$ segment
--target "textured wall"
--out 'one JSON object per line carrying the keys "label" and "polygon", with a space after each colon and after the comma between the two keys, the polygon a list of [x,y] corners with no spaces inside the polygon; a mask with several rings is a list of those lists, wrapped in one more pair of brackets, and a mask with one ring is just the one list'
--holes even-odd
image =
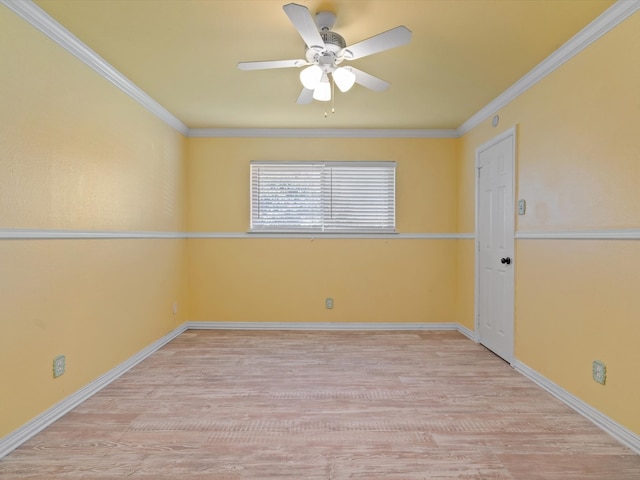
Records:
{"label": "textured wall", "polygon": [[[185,139],[104,79],[5,8],[0,5],[0,126],[0,229],[34,229],[45,235],[53,230],[99,231],[182,231],[185,227]],[[4,436],[150,344],[184,321],[181,310],[175,319],[171,309],[175,300],[186,307],[185,239],[86,239],[0,240],[2,271],[0,278],[0,377],[2,381],[0,400],[0,437]],[[56,380],[52,378],[52,359],[58,354],[66,354],[67,372]]]}
{"label": "textured wall", "polygon": [[[452,306],[456,298],[456,239],[253,239],[191,239],[189,265],[191,317],[196,320],[223,321],[347,322],[457,322]],[[397,229],[399,233],[455,233],[457,204],[457,139],[197,139],[189,139],[189,229],[194,232],[243,233],[249,229],[249,161],[255,160],[397,160]],[[335,298],[335,308],[327,311],[323,305],[326,297]]]}
{"label": "textured wall", "polygon": [[[463,137],[461,147],[460,224],[463,229],[473,222],[475,148],[504,130],[517,124],[517,155],[516,196],[527,200],[527,214],[517,217],[517,235],[532,232],[552,235],[566,231],[617,231],[622,234],[640,228],[640,137],[637,132],[640,121],[640,62],[640,15],[636,13],[500,111],[500,127],[493,129],[488,120]],[[640,365],[640,351],[635,343],[640,336],[640,298],[636,292],[640,279],[640,245],[637,240],[522,239],[516,241],[515,355],[517,359],[636,433],[640,433],[640,416],[636,413],[640,400],[640,377],[635,366]],[[591,380],[591,366],[594,359],[603,360],[608,368],[608,383],[603,387]],[[472,279],[473,265],[469,259],[460,274]]]}

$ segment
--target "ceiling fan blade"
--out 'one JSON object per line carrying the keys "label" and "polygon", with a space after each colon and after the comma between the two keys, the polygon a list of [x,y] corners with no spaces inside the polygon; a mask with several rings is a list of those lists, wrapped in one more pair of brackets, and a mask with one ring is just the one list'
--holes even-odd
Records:
{"label": "ceiling fan blade", "polygon": [[400,26],[379,34],[357,43],[346,47],[343,51],[344,58],[348,60],[353,60],[377,53],[409,43],[413,33],[404,26]]}
{"label": "ceiling fan blade", "polygon": [[355,82],[365,87],[375,91],[383,91],[391,85],[389,83],[381,79],[362,71],[352,67],[350,67],[352,72],[357,76]]}
{"label": "ceiling fan blade", "polygon": [[282,68],[301,67],[310,64],[305,60],[297,59],[295,60],[264,61],[248,62],[241,62],[237,64],[238,69],[243,70],[250,70],[273,69]]}
{"label": "ceiling fan blade", "polygon": [[303,88],[297,100],[297,104],[307,104],[312,103],[314,90],[305,88]]}
{"label": "ceiling fan blade", "polygon": [[320,51],[325,50],[324,43],[313,18],[307,7],[293,3],[282,6],[285,12],[304,41],[309,48],[314,48]]}

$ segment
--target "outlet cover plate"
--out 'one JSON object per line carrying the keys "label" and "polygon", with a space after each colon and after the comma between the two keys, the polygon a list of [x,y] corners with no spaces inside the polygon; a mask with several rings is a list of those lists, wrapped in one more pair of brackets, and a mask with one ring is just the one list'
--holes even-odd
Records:
{"label": "outlet cover plate", "polygon": [[60,376],[65,373],[66,365],[66,359],[64,355],[57,355],[53,360],[53,377],[56,378]]}
{"label": "outlet cover plate", "polygon": [[595,360],[594,359],[592,367],[592,374],[593,380],[603,385],[605,384],[606,380],[606,366],[603,361]]}
{"label": "outlet cover plate", "polygon": [[325,301],[325,305],[326,309],[333,309],[334,305],[334,302],[333,298],[326,298]]}

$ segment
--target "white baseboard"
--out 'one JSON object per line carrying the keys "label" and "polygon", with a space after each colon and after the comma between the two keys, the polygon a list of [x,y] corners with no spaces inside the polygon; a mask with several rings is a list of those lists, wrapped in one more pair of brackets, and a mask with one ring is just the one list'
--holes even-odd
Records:
{"label": "white baseboard", "polygon": [[[315,323],[261,322],[191,322],[186,322],[105,374],[50,408],[24,425],[0,440],[0,459],[40,432],[81,403],[86,400],[179,335],[189,329],[266,330],[292,330],[393,331],[458,331],[473,341],[477,341],[473,331],[457,323]],[[516,360],[512,364],[515,369],[584,416],[621,443],[640,455],[640,437],[574,396],[524,364]]]}
{"label": "white baseboard", "polygon": [[318,322],[223,322],[191,321],[185,323],[187,329],[239,330],[307,330],[316,331],[320,330],[333,331],[403,331],[420,330],[425,331],[429,330],[434,331],[459,331],[468,336],[461,328],[467,329],[456,323],[366,323]]}
{"label": "white baseboard", "polygon": [[122,363],[56,404],[24,425],[0,440],[0,460],[2,458],[40,432],[67,413],[105,387],[156,351],[186,330],[185,323]]}
{"label": "white baseboard", "polygon": [[151,345],[142,350],[124,362],[50,408],[10,434],[0,439],[0,459],[1,459],[77,406],[105,387],[153,353],[185,331],[189,329],[266,330],[367,330],[406,331],[417,330],[428,331],[456,330],[473,339],[473,333],[467,329],[455,323],[298,323],[276,322],[186,322]]}
{"label": "white baseboard", "polygon": [[640,455],[640,436],[632,432],[573,395],[526,365],[516,360],[512,365],[516,370],[525,376],[592,422],[597,426],[617,440],[628,447],[636,453]]}
{"label": "white baseboard", "polygon": [[474,331],[467,328],[462,325],[458,324],[456,324],[457,328],[457,330],[471,340],[477,343],[478,343],[478,340]]}

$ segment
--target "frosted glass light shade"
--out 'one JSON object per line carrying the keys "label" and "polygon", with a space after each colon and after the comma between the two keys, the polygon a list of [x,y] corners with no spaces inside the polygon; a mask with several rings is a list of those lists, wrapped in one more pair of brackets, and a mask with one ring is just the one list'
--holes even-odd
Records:
{"label": "frosted glass light shade", "polygon": [[300,71],[300,80],[305,88],[311,90],[315,90],[321,80],[323,73],[322,69],[316,65],[312,65]]}
{"label": "frosted glass light shade", "polygon": [[320,82],[315,89],[313,94],[313,98],[319,101],[327,101],[331,100],[331,89],[328,77],[325,73]]}
{"label": "frosted glass light shade", "polygon": [[354,84],[356,79],[356,75],[352,72],[350,68],[346,67],[339,67],[332,73],[335,84],[337,85],[341,92],[346,92],[351,89]]}

